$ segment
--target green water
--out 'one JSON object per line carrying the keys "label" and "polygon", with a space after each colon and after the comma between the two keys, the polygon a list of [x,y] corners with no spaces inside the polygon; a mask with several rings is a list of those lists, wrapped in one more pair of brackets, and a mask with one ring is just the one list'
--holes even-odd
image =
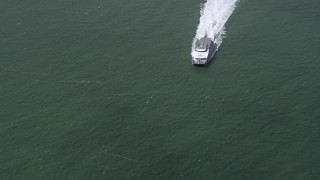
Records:
{"label": "green water", "polygon": [[166,1],[160,0],[149,1],[145,0],[89,1],[80,0],[52,1],[47,0],[21,1],[1,0],[0,5],[0,23],[0,180],[75,180],[174,179],[192,180],[209,179],[279,179],[311,179],[320,179],[320,66],[319,55],[320,23],[320,0],[272,0],[266,1],[242,0],[227,23],[227,36],[220,48],[215,62],[208,68],[192,67],[190,59],[191,44],[199,19],[199,1],[189,0]]}

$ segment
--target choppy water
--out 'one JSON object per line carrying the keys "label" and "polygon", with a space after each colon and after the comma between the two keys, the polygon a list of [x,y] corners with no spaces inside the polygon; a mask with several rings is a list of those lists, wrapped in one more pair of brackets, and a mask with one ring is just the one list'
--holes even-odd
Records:
{"label": "choppy water", "polygon": [[54,1],[45,0],[17,1],[1,0],[0,5],[0,46],[0,180],[23,179],[84,179],[117,179],[246,179],[318,179],[320,175],[320,120],[320,106],[319,90],[320,86],[319,33],[320,1],[316,0],[273,0],[265,1],[241,0],[227,23],[227,37],[219,49],[215,63],[208,68],[192,67],[190,60],[190,45],[199,21],[200,1],[189,0],[165,1],[128,0],[106,1],[95,0],[91,1],[78,0]]}
{"label": "choppy water", "polygon": [[209,0],[201,4],[201,13],[200,20],[195,37],[195,41],[197,39],[201,39],[202,37],[206,37],[211,38],[214,42],[218,44],[218,48],[221,45],[223,36],[225,36],[225,25],[227,21],[232,14],[236,6],[239,1],[237,0]]}

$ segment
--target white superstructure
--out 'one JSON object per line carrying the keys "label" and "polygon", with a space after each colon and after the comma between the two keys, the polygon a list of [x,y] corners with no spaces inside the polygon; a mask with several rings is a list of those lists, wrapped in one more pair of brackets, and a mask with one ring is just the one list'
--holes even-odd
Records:
{"label": "white superstructure", "polygon": [[208,64],[214,56],[216,49],[216,44],[210,39],[206,37],[199,39],[195,39],[192,50],[191,54],[192,58],[192,64],[197,65],[208,65]]}

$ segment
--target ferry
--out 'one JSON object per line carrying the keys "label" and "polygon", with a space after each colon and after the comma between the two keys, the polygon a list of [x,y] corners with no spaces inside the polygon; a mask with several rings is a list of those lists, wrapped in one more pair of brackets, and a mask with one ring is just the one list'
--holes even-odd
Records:
{"label": "ferry", "polygon": [[217,46],[217,44],[213,42],[210,38],[206,37],[202,37],[204,38],[196,39],[195,40],[193,46],[191,55],[192,57],[192,63],[193,65],[208,66],[208,65],[212,60],[213,59],[216,52]]}

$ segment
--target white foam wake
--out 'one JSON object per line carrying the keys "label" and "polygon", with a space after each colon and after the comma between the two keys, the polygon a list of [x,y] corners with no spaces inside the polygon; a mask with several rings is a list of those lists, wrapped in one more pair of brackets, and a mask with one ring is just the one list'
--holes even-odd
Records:
{"label": "white foam wake", "polygon": [[217,43],[218,47],[222,44],[222,40],[225,36],[226,31],[225,30],[225,25],[227,21],[233,12],[235,8],[238,1],[239,0],[207,0],[207,2],[201,5],[201,13],[200,22],[198,26],[195,38],[199,39],[206,36],[210,38]]}

